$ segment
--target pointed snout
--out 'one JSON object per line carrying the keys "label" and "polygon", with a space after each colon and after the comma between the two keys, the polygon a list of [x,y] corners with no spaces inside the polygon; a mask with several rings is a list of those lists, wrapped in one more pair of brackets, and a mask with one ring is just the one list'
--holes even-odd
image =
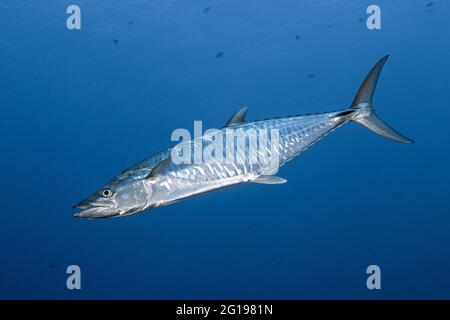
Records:
{"label": "pointed snout", "polygon": [[116,210],[112,204],[108,203],[90,202],[92,201],[88,198],[73,206],[73,209],[82,209],[79,211],[74,213],[74,217],[81,218],[93,219],[100,218],[106,218],[115,216],[119,215],[119,211]]}
{"label": "pointed snout", "polygon": [[111,210],[109,207],[87,206],[83,206],[81,211],[74,213],[74,217],[81,218],[93,219],[102,218],[106,218],[113,217],[119,215],[119,212]]}
{"label": "pointed snout", "polygon": [[90,200],[88,199],[84,199],[86,200],[83,200],[77,204],[76,204],[71,208],[76,209],[82,209],[88,206],[89,206],[90,202]]}

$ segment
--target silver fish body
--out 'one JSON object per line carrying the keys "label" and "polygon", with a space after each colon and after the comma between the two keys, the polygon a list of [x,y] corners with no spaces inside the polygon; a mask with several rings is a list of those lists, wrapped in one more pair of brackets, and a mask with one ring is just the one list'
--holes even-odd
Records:
{"label": "silver fish body", "polygon": [[[279,118],[250,122],[245,122],[246,108],[241,109],[229,119],[224,128],[211,132],[193,140],[181,143],[171,149],[167,149],[144,160],[126,170],[110,182],[74,207],[82,210],[75,213],[75,217],[90,218],[103,218],[129,215],[176,202],[197,195],[241,183],[250,182],[269,184],[277,184],[286,182],[286,180],[275,175],[279,168],[326,135],[349,121],[354,121],[385,137],[399,142],[413,143],[381,121],[374,112],[372,98],[380,72],[387,59],[386,55],[371,70],[362,84],[350,108],[343,111]],[[258,147],[252,146],[250,137],[261,137]],[[185,158],[190,161],[178,162],[176,157],[181,153],[190,155]],[[206,161],[204,150],[212,149],[211,156]],[[232,137],[240,135],[249,138],[239,141]],[[230,150],[233,156],[229,158],[226,156]],[[199,158],[195,150],[201,150]],[[223,144],[216,144],[218,138]]]}
{"label": "silver fish body", "polygon": [[[273,168],[268,157],[256,157],[257,153],[244,150],[241,157],[237,157],[239,146],[235,140],[231,147],[235,149],[234,154],[236,155],[234,161],[218,161],[212,156],[212,161],[195,164],[176,164],[170,163],[161,171],[154,180],[149,179],[148,182],[153,190],[153,199],[148,207],[155,207],[172,203],[188,197],[245,182],[251,182],[259,177],[272,173]],[[280,167],[292,159],[327,134],[350,120],[353,113],[339,112],[332,112],[320,114],[271,119],[247,123],[221,129],[216,135],[223,135],[223,139],[226,140],[226,135],[235,136],[239,135],[229,131],[237,131],[244,132],[244,136],[250,136],[249,131],[259,136],[261,131],[265,134],[276,130],[278,134],[278,145],[273,149],[277,150],[278,163]],[[202,136],[197,142],[188,142],[193,145],[200,143],[205,147],[210,142],[210,135]],[[270,155],[270,146],[266,146],[263,152]],[[229,146],[224,146],[224,154]]]}

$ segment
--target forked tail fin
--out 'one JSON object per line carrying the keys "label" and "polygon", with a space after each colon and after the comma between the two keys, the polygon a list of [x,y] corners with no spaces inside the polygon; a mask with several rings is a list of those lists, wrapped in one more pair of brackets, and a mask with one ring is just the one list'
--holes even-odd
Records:
{"label": "forked tail fin", "polygon": [[372,131],[382,136],[392,140],[404,143],[413,143],[413,141],[407,138],[390,127],[379,118],[378,117],[375,112],[372,103],[372,99],[380,73],[389,56],[387,55],[378,61],[366,77],[358,91],[352,103],[351,108],[352,109],[360,110],[360,112],[355,112],[355,115],[352,120],[366,127]]}

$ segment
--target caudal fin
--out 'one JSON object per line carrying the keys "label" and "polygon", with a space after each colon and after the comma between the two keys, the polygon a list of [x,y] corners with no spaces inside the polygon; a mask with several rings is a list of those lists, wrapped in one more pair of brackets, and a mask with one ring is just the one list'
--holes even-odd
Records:
{"label": "caudal fin", "polygon": [[389,56],[387,55],[378,61],[366,77],[358,91],[351,105],[351,109],[360,110],[360,112],[355,112],[355,116],[352,120],[366,127],[372,131],[382,136],[392,140],[404,143],[413,143],[413,141],[407,138],[390,127],[379,118],[376,114],[373,107],[372,100],[379,76],[383,67]]}

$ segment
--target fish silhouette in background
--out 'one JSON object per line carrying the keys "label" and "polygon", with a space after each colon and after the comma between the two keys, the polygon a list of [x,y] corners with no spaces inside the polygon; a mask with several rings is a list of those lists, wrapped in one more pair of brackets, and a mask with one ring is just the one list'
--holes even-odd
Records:
{"label": "fish silhouette in background", "polygon": [[432,13],[434,8],[435,2],[429,2],[425,5],[426,8],[425,12],[428,13]]}

